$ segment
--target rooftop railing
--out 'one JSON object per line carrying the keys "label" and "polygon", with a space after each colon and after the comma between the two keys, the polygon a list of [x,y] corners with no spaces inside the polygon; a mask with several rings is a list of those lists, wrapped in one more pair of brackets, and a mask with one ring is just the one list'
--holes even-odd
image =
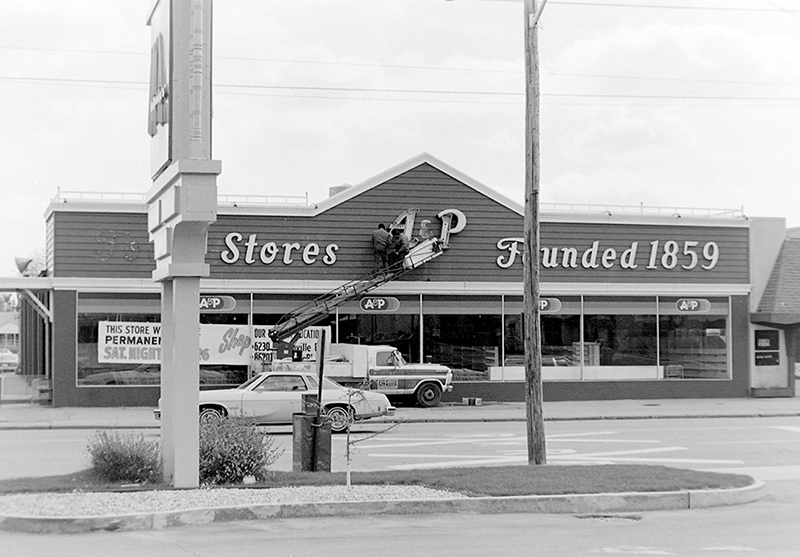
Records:
{"label": "rooftop railing", "polygon": [[605,214],[610,216],[619,215],[649,215],[672,216],[677,218],[686,217],[733,218],[745,218],[744,207],[737,209],[711,208],[677,207],[671,206],[621,205],[583,204],[549,203],[542,203],[538,206],[542,212],[577,212],[597,214]]}
{"label": "rooftop railing", "polygon": [[[706,208],[668,206],[589,204],[562,203],[543,203],[539,205],[540,212],[605,214],[610,216],[619,215],[651,215],[681,217],[731,218],[745,218],[744,209]],[[308,193],[301,196],[255,195],[218,195],[218,206],[243,207],[276,206],[294,206],[309,207]],[[146,203],[146,193],[91,192],[69,191],[59,190],[52,200],[53,203],[83,202],[118,203]]]}
{"label": "rooftop railing", "polygon": [[[53,203],[86,202],[113,203],[137,203],[142,204],[146,203],[146,193],[138,193],[98,192],[66,191],[59,190],[52,200]],[[308,193],[303,196],[248,195],[218,195],[218,205],[223,206],[239,207],[252,206],[308,206]]]}

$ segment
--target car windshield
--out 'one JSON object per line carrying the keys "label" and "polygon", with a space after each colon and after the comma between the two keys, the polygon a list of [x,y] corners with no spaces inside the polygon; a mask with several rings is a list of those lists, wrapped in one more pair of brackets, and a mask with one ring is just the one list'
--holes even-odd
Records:
{"label": "car windshield", "polygon": [[248,380],[244,383],[236,387],[236,389],[240,390],[244,390],[245,389],[254,382],[262,376],[260,375],[256,375]]}

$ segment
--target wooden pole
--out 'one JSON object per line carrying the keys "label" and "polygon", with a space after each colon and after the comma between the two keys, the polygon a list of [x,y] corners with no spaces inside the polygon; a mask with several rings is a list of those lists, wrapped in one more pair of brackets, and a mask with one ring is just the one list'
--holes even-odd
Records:
{"label": "wooden pole", "polygon": [[524,333],[526,393],[526,416],[529,464],[546,464],[546,454],[543,410],[541,340],[539,305],[539,224],[538,219],[540,167],[539,130],[539,102],[540,98],[537,29],[538,17],[542,14],[537,8],[537,0],[525,0],[524,14],[525,40],[526,98],[525,134],[526,142],[524,228],[524,302],[525,322]]}

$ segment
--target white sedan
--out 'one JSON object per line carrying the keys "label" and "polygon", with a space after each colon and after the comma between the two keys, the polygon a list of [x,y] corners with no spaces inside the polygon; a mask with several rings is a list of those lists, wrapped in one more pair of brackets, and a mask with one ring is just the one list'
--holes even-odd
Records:
{"label": "white sedan", "polygon": [[[314,408],[304,409],[303,395],[318,395],[319,384],[315,374],[300,372],[264,372],[255,376],[243,384],[233,389],[204,390],[199,392],[199,414],[201,422],[217,420],[227,416],[240,416],[251,418],[260,425],[292,425],[294,413],[315,412]],[[383,393],[347,388],[327,378],[322,379],[322,412],[330,419],[332,432],[344,432],[353,422],[381,416],[393,415],[395,410]],[[159,407],[155,412],[156,418],[160,419],[160,400]]]}

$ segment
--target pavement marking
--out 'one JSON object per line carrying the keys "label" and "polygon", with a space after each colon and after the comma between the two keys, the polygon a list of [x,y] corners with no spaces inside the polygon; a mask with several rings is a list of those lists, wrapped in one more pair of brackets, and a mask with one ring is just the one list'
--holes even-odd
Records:
{"label": "pavement marking", "polygon": [[[559,461],[563,464],[589,464],[631,462],[681,464],[702,464],[727,465],[744,464],[741,460],[702,459],[658,457],[654,453],[659,453],[689,450],[683,447],[665,447],[658,448],[583,454],[570,450],[547,450],[547,458],[553,461]],[[425,459],[434,460],[442,458],[449,460],[442,462],[434,462],[392,465],[390,469],[436,468],[452,466],[473,466],[491,464],[509,464],[517,462],[526,462],[528,458],[526,451],[507,451],[496,456],[486,455],[459,455],[437,454],[389,453],[370,454],[371,457],[406,459]],[[645,456],[630,456],[632,455],[647,455]]]}
{"label": "pavement marking", "polygon": [[800,433],[800,427],[790,426],[772,426],[773,429],[777,429],[791,432],[796,433]]}
{"label": "pavement marking", "polygon": [[371,449],[381,448],[404,447],[436,446],[446,445],[465,444],[474,444],[474,440],[464,438],[466,439],[449,439],[434,441],[412,442],[390,443],[364,445],[361,447]]}
{"label": "pavement marking", "polygon": [[729,553],[732,552],[759,552],[759,550],[755,548],[743,546],[714,546],[710,547],[701,548],[701,551],[713,551]]}
{"label": "pavement marking", "polygon": [[451,468],[459,466],[467,467],[472,466],[498,465],[509,464],[516,462],[528,462],[527,456],[512,459],[500,457],[501,458],[492,458],[469,460],[456,462],[450,461],[435,463],[430,462],[426,463],[412,464],[390,465],[387,469],[396,470],[406,470],[426,468],[428,469],[437,468]]}
{"label": "pavement marking", "polygon": [[673,552],[665,549],[660,549],[656,547],[636,546],[618,546],[614,547],[606,547],[595,550],[592,550],[592,553],[613,554],[623,554],[646,555],[677,555]]}

